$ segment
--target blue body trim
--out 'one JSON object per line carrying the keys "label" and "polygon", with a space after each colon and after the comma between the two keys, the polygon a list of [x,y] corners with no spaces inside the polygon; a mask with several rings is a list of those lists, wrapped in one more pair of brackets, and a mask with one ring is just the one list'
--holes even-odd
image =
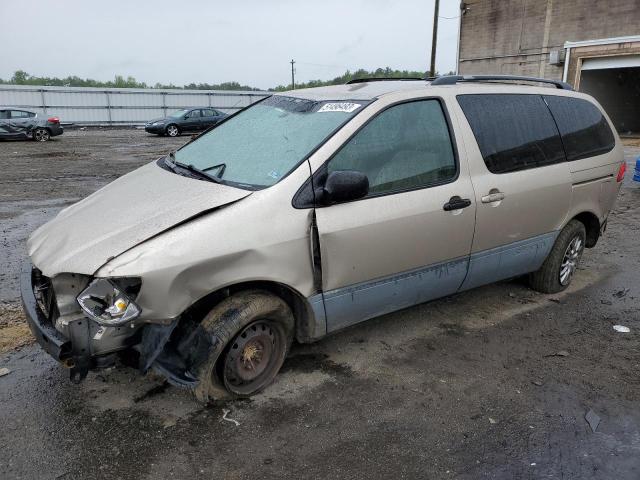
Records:
{"label": "blue body trim", "polygon": [[462,291],[532,272],[539,269],[549,253],[559,233],[557,231],[480,252],[470,255],[469,270],[466,278],[460,289]]}
{"label": "blue body trim", "polygon": [[308,301],[314,316],[314,328],[312,336],[313,339],[319,339],[326,335],[327,331],[327,325],[323,294],[319,293],[308,298]]}
{"label": "blue body trim", "polygon": [[326,321],[326,334],[375,317],[462,291],[538,270],[548,255],[559,232],[552,232],[546,234],[477,253],[470,256],[436,264],[410,271],[317,294],[307,298],[316,316],[316,325]]}
{"label": "blue body trim", "polygon": [[462,258],[380,279],[334,290],[324,294],[328,333],[377,316],[431,300],[454,293],[458,290],[466,275],[468,264],[468,258]]}

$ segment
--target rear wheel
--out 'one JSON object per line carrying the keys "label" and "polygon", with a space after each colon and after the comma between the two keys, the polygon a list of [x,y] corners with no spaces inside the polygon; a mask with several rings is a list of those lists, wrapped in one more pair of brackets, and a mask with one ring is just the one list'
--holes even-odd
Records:
{"label": "rear wheel", "polygon": [[50,138],[50,134],[48,130],[43,128],[38,128],[34,131],[33,136],[34,141],[44,142],[48,141]]}
{"label": "rear wheel", "polygon": [[211,344],[207,359],[197,371],[198,384],[194,391],[196,398],[205,404],[210,400],[230,397],[248,397],[263,390],[272,382],[282,365],[292,342],[294,326],[294,316],[284,300],[266,291],[252,290],[233,295],[220,303],[201,321],[201,326],[208,334]]}
{"label": "rear wheel", "polygon": [[180,132],[178,127],[177,126],[172,124],[172,125],[167,126],[166,130],[166,134],[171,137],[175,137],[179,135]]}
{"label": "rear wheel", "polygon": [[576,271],[584,249],[586,238],[586,231],[583,223],[577,220],[571,220],[563,229],[560,233],[550,253],[540,269],[536,272],[530,274],[529,281],[532,288],[543,293],[557,293],[566,289],[569,285]]}

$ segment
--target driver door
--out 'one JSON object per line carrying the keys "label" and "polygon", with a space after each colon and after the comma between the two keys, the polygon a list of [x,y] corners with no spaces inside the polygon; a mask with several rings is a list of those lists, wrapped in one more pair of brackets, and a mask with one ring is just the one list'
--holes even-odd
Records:
{"label": "driver door", "polygon": [[461,162],[442,100],[432,98],[407,101],[384,108],[351,137],[327,163],[327,174],[339,170],[356,170],[366,174],[370,185],[369,194],[363,199],[315,209],[321,256],[322,284],[328,332],[386,313],[456,292],[465,278],[474,231],[476,209],[473,190],[465,160]]}
{"label": "driver door", "polygon": [[185,119],[182,125],[182,129],[188,131],[196,131],[200,129],[201,125],[201,109],[191,110],[185,117]]}

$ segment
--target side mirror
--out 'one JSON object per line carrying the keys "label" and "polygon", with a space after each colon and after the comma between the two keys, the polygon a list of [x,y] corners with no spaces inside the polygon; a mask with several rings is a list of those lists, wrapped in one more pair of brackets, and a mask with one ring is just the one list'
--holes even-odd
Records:
{"label": "side mirror", "polygon": [[328,205],[336,203],[351,201],[365,197],[369,191],[369,181],[367,176],[362,172],[350,170],[332,171],[328,176],[322,191],[321,199],[324,204]]}

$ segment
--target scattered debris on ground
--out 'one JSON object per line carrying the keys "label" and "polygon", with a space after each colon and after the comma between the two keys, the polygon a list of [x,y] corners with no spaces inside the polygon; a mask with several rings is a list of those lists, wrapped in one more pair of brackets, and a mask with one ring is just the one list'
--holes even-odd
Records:
{"label": "scattered debris on ground", "polygon": [[621,298],[625,297],[630,290],[629,288],[625,288],[620,290],[619,290],[614,293],[613,296],[617,298]]}
{"label": "scattered debris on ground", "polygon": [[33,342],[34,340],[26,322],[24,316],[21,306],[16,303],[10,303],[2,302],[0,305],[0,354],[18,349]]}
{"label": "scattered debris on ground", "polygon": [[616,332],[623,333],[630,333],[630,328],[626,326],[620,325],[614,325],[613,328]]}
{"label": "scattered debris on ground", "polygon": [[565,357],[569,356],[569,352],[565,350],[562,350],[555,353],[547,355],[544,356],[546,357]]}
{"label": "scattered debris on ground", "polygon": [[227,416],[231,411],[228,409],[223,409],[223,415],[222,419],[228,422],[234,423],[236,426],[240,426],[240,422]]}
{"label": "scattered debris on ground", "polygon": [[585,419],[589,425],[592,431],[595,433],[599,425],[601,420],[599,416],[592,410],[590,410],[585,414]]}

